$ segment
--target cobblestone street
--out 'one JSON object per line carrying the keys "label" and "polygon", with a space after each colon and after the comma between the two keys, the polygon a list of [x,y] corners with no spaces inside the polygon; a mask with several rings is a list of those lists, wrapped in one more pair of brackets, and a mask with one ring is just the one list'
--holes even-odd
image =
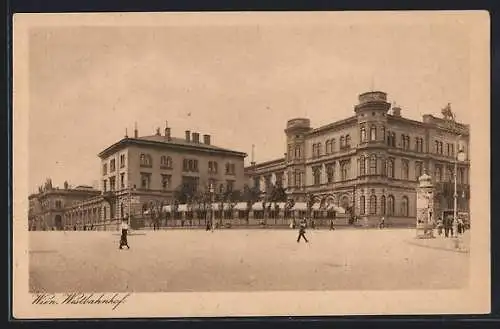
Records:
{"label": "cobblestone street", "polygon": [[30,292],[64,292],[72,291],[95,292],[126,292],[247,291],[270,290],[376,290],[399,289],[439,289],[460,288],[468,283],[469,254],[434,248],[427,248],[411,243],[415,235],[415,230],[372,230],[355,229],[331,231],[324,230],[310,231],[306,234],[311,243],[296,242],[297,230],[219,230],[212,233],[198,230],[139,231],[129,237],[130,250],[118,250],[119,232],[30,232]]}

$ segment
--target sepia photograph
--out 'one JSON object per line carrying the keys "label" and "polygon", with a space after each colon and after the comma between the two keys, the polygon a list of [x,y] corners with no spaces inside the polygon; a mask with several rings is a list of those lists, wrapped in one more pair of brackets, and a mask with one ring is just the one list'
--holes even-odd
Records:
{"label": "sepia photograph", "polygon": [[254,316],[490,313],[489,20],[487,12],[428,12],[297,12],[18,14],[14,17],[13,200],[14,315],[25,318]]}

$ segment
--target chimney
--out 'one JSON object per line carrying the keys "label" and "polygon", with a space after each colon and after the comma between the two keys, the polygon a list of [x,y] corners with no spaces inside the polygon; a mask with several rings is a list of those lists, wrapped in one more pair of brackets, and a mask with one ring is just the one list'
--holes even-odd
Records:
{"label": "chimney", "polygon": [[171,140],[171,130],[168,126],[168,122],[166,120],[165,131],[165,136],[167,140]]}
{"label": "chimney", "polygon": [[401,108],[398,106],[394,107],[392,109],[393,116],[400,117],[401,115]]}
{"label": "chimney", "polygon": [[200,142],[199,139],[200,134],[195,132],[193,132],[192,135],[192,140],[194,143],[198,143]]}
{"label": "chimney", "polygon": [[135,122],[134,134],[134,138],[138,138],[138,135],[137,122]]}
{"label": "chimney", "polygon": [[210,135],[206,134],[203,135],[204,144],[209,145],[211,144]]}
{"label": "chimney", "polygon": [[157,136],[161,136],[160,130],[159,126],[156,130],[156,134]]}
{"label": "chimney", "polygon": [[186,130],[185,133],[185,138],[187,142],[190,142],[190,138],[191,132],[188,130]]}

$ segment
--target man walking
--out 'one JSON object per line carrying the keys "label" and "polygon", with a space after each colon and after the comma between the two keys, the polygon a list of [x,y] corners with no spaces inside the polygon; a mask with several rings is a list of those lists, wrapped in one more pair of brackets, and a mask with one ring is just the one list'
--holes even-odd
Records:
{"label": "man walking", "polygon": [[128,231],[128,218],[126,217],[122,220],[121,229],[121,233],[120,244],[119,249],[122,249],[122,247],[126,246],[128,250],[130,248],[128,244],[128,238],[127,240]]}
{"label": "man walking", "polygon": [[303,238],[307,244],[309,242],[305,236],[306,222],[305,218],[300,222],[299,229],[299,234],[297,239],[297,243],[299,243],[301,238]]}

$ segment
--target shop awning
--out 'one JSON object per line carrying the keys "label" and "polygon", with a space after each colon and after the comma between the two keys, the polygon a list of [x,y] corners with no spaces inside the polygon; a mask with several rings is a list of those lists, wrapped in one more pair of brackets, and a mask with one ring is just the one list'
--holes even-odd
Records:
{"label": "shop awning", "polygon": [[163,206],[162,210],[164,211],[162,212],[171,212],[171,207],[170,205],[167,205]]}
{"label": "shop awning", "polygon": [[256,210],[258,211],[263,210],[262,203],[260,202],[256,202],[258,203],[254,203],[252,206],[252,210]]}
{"label": "shop awning", "polygon": [[177,210],[177,212],[184,212],[188,211],[187,206],[186,204],[179,204]]}
{"label": "shop awning", "polygon": [[296,204],[295,202],[295,206],[294,204],[293,210],[297,210],[301,211],[300,210],[304,211],[307,210],[307,204],[304,202],[297,202]]}
{"label": "shop awning", "polygon": [[236,204],[234,208],[236,210],[246,210],[247,208],[247,203],[245,202],[240,202],[236,203]]}
{"label": "shop awning", "polygon": [[321,204],[320,203],[316,203],[312,205],[312,210],[320,210],[320,209]]}

